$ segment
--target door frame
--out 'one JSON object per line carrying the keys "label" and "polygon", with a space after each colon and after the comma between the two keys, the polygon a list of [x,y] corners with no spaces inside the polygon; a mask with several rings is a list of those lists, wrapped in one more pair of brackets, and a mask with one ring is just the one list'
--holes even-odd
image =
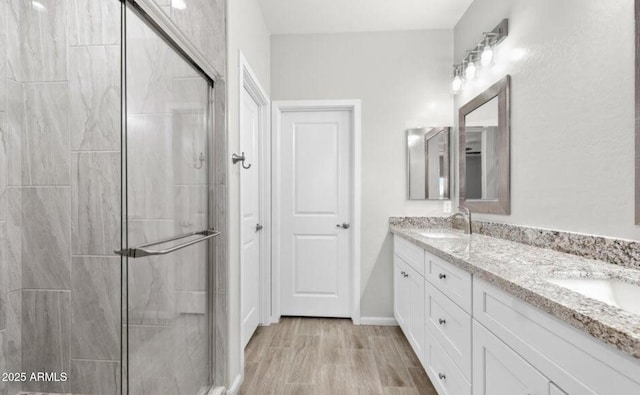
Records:
{"label": "door frame", "polygon": [[[350,292],[351,308],[351,318],[355,325],[360,325],[361,228],[361,100],[320,100],[272,101],[272,146],[273,170],[271,176],[273,191],[279,191],[281,186],[281,134],[282,114],[288,112],[324,111],[347,110],[352,114],[351,156],[350,173],[352,182],[350,194],[350,202],[352,213],[351,223],[353,231],[351,239],[351,288]],[[282,211],[280,195],[273,193],[272,198],[272,237],[271,260],[272,264],[271,281],[271,323],[277,323],[281,315],[281,220]]]}
{"label": "door frame", "polygon": [[[270,175],[271,171],[270,122],[270,100],[241,50],[237,52],[239,57],[238,125],[239,133],[242,133],[241,126],[243,113],[242,96],[245,88],[258,105],[259,109],[259,157],[257,161],[261,169],[259,176],[259,203],[260,207],[259,218],[264,227],[258,238],[260,251],[259,260],[260,275],[259,310],[260,324],[268,324],[270,320],[270,289],[268,285],[270,280],[271,236],[271,190]],[[243,284],[240,280],[240,307],[242,304],[242,294]],[[238,204],[238,215],[241,216],[241,204]],[[239,231],[239,238],[242,234],[242,225],[240,222]],[[240,245],[240,264],[242,264],[242,254]],[[240,317],[240,328],[242,331],[242,317]],[[240,196],[242,196],[242,190],[240,181]],[[242,170],[239,175],[242,177]]]}

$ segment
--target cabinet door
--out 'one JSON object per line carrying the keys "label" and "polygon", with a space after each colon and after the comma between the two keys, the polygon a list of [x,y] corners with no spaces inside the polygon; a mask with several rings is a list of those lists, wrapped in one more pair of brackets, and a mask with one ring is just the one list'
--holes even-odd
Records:
{"label": "cabinet door", "polygon": [[408,309],[408,305],[407,296],[408,292],[406,286],[406,264],[396,255],[394,255],[394,314],[399,326],[407,333],[406,322],[406,317]]}
{"label": "cabinet door", "polygon": [[408,321],[408,334],[409,340],[413,347],[416,354],[423,355],[425,322],[424,319],[424,279],[417,271],[410,267],[407,267],[407,271],[408,277],[405,278],[404,288],[407,290],[408,296],[407,295],[409,309],[408,316],[404,318]]}
{"label": "cabinet door", "polygon": [[517,354],[475,320],[473,324],[473,395],[549,395],[550,381]]}

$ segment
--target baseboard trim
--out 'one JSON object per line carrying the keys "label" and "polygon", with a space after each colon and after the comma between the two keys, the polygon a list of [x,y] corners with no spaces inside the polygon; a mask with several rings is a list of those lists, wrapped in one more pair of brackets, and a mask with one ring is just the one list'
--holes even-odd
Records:
{"label": "baseboard trim", "polygon": [[398,326],[396,319],[393,317],[360,317],[360,325],[379,326]]}
{"label": "baseboard trim", "polygon": [[232,385],[227,391],[227,395],[236,395],[238,392],[242,383],[243,378],[241,374],[238,374],[235,379]]}

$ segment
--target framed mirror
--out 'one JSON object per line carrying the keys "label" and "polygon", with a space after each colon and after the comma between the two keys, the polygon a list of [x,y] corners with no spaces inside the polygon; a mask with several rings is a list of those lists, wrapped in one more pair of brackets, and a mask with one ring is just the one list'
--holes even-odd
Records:
{"label": "framed mirror", "polygon": [[506,215],[510,214],[510,76],[507,76],[459,109],[459,140],[460,206],[464,206],[477,213],[501,214]]}
{"label": "framed mirror", "polygon": [[439,127],[435,128],[420,128],[407,130],[407,195],[409,200],[445,200],[450,198],[450,168],[449,163],[450,127]]}

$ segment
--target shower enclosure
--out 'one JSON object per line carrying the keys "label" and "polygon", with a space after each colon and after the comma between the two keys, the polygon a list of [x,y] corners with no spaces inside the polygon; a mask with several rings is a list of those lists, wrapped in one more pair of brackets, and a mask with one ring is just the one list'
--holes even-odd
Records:
{"label": "shower enclosure", "polygon": [[225,269],[216,265],[224,258],[224,146],[224,82],[193,27],[184,25],[190,14],[204,22],[221,9],[205,5],[219,1],[24,0],[0,0],[0,395],[30,394],[139,395],[205,395],[225,374],[218,345],[223,344],[225,314],[218,290]]}

